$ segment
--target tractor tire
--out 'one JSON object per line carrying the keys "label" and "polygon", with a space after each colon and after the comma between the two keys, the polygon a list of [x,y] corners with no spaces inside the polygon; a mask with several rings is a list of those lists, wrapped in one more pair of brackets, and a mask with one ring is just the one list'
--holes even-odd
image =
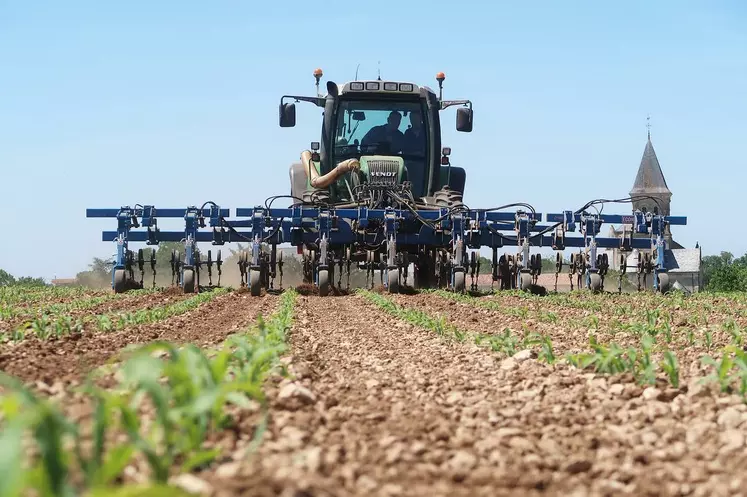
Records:
{"label": "tractor tire", "polygon": [[596,273],[592,273],[591,275],[590,273],[590,290],[594,293],[598,293],[601,291],[602,285],[602,279],[600,275]]}
{"label": "tractor tire", "polygon": [[460,205],[463,203],[463,195],[462,193],[452,189],[448,186],[444,186],[439,190],[434,193],[434,200],[436,205],[440,207],[452,207]]}
{"label": "tractor tire", "polygon": [[458,293],[464,293],[466,288],[465,283],[465,271],[459,271],[454,273],[454,291]]}
{"label": "tractor tire", "polygon": [[327,296],[329,294],[330,286],[329,272],[326,268],[318,271],[318,283],[319,295],[323,297]]}
{"label": "tractor tire", "polygon": [[183,289],[184,293],[195,293],[195,273],[193,269],[185,269],[183,273]]}
{"label": "tractor tire", "polygon": [[122,293],[126,291],[127,287],[127,283],[126,274],[124,269],[118,269],[114,271],[113,289],[115,293]]}
{"label": "tractor tire", "polygon": [[250,296],[260,296],[261,292],[261,270],[249,270],[249,278]]}

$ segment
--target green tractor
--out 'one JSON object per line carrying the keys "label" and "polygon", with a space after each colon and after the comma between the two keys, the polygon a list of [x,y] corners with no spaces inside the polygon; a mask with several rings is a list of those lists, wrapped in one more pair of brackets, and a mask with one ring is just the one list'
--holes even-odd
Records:
{"label": "green tractor", "polygon": [[[324,109],[320,141],[311,143],[311,150],[303,154],[301,161],[290,167],[291,195],[304,203],[324,202],[336,205],[359,205],[364,201],[371,209],[382,206],[363,192],[365,184],[408,185],[410,194],[403,192],[415,207],[424,208],[431,206],[449,206],[461,200],[466,178],[465,169],[449,165],[450,148],[441,145],[440,111],[455,105],[463,105],[457,111],[456,130],[471,133],[473,114],[470,100],[444,101],[442,97],[443,72],[436,75],[439,87],[438,97],[430,88],[409,83],[377,80],[348,82],[341,87],[333,82],[327,82],[327,97],[283,96],[280,108],[280,127],[295,127],[295,103],[285,103],[285,99],[310,102]],[[322,70],[316,70],[314,74],[318,85]]]}
{"label": "green tractor", "polygon": [[[321,139],[301,154],[301,161],[290,167],[291,196],[295,205],[333,209],[407,210],[423,223],[435,228],[434,223],[422,219],[422,211],[460,208],[466,179],[465,169],[449,164],[450,148],[441,145],[440,111],[457,104],[456,130],[471,133],[473,125],[472,103],[468,100],[442,100],[444,73],[438,73],[439,95],[429,88],[406,82],[377,80],[348,82],[341,86],[328,81],[326,97],[319,94],[319,81],[323,73],[319,69],[315,71],[317,97],[282,96],[279,110],[280,127],[294,127],[296,122],[295,102],[310,102],[323,109]],[[316,243],[304,244],[303,252],[306,279],[326,289],[326,281],[316,282],[320,257],[325,268],[339,263],[341,275],[344,263],[358,262],[360,268],[367,268],[373,281],[373,268],[382,269],[382,283],[392,291],[397,291],[404,276],[406,284],[418,287],[453,286],[454,282],[449,276],[455,256],[460,260],[466,255],[466,247],[453,247],[440,244],[408,243],[403,233],[418,233],[421,227],[419,223],[398,223],[395,234],[386,231],[384,223],[375,221],[362,227],[358,220],[346,219],[356,233],[351,243],[324,245],[324,254]],[[464,287],[463,277],[455,285]],[[324,279],[330,278],[325,269]]]}

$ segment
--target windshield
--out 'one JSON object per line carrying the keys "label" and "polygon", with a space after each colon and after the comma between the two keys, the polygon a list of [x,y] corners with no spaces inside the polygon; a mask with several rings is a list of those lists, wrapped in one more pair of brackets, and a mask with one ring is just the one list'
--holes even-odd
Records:
{"label": "windshield", "polygon": [[427,152],[427,128],[424,121],[420,102],[386,101],[343,101],[339,104],[335,134],[334,161],[339,162],[352,157],[358,158],[362,155],[395,155],[404,158],[408,179],[412,184],[413,194],[422,195],[426,178],[425,163]]}

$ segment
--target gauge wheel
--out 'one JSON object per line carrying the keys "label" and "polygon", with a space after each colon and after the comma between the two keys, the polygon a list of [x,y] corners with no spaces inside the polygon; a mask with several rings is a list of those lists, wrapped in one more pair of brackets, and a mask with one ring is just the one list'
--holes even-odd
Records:
{"label": "gauge wheel", "polygon": [[183,273],[183,287],[184,293],[194,293],[195,289],[195,273],[193,269],[185,269]]}
{"label": "gauge wheel", "polygon": [[126,274],[124,269],[117,269],[114,273],[113,289],[115,293],[123,293],[126,289]]}
{"label": "gauge wheel", "polygon": [[318,273],[318,281],[319,295],[323,297],[328,295],[330,287],[329,278],[329,271],[326,269],[321,269]]}

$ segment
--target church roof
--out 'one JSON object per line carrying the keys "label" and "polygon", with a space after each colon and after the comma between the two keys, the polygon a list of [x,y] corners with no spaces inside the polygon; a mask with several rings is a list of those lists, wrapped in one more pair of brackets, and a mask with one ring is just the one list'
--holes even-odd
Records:
{"label": "church roof", "polygon": [[672,194],[668,187],[652,144],[649,133],[648,138],[634,184],[630,194],[632,196],[639,194]]}

